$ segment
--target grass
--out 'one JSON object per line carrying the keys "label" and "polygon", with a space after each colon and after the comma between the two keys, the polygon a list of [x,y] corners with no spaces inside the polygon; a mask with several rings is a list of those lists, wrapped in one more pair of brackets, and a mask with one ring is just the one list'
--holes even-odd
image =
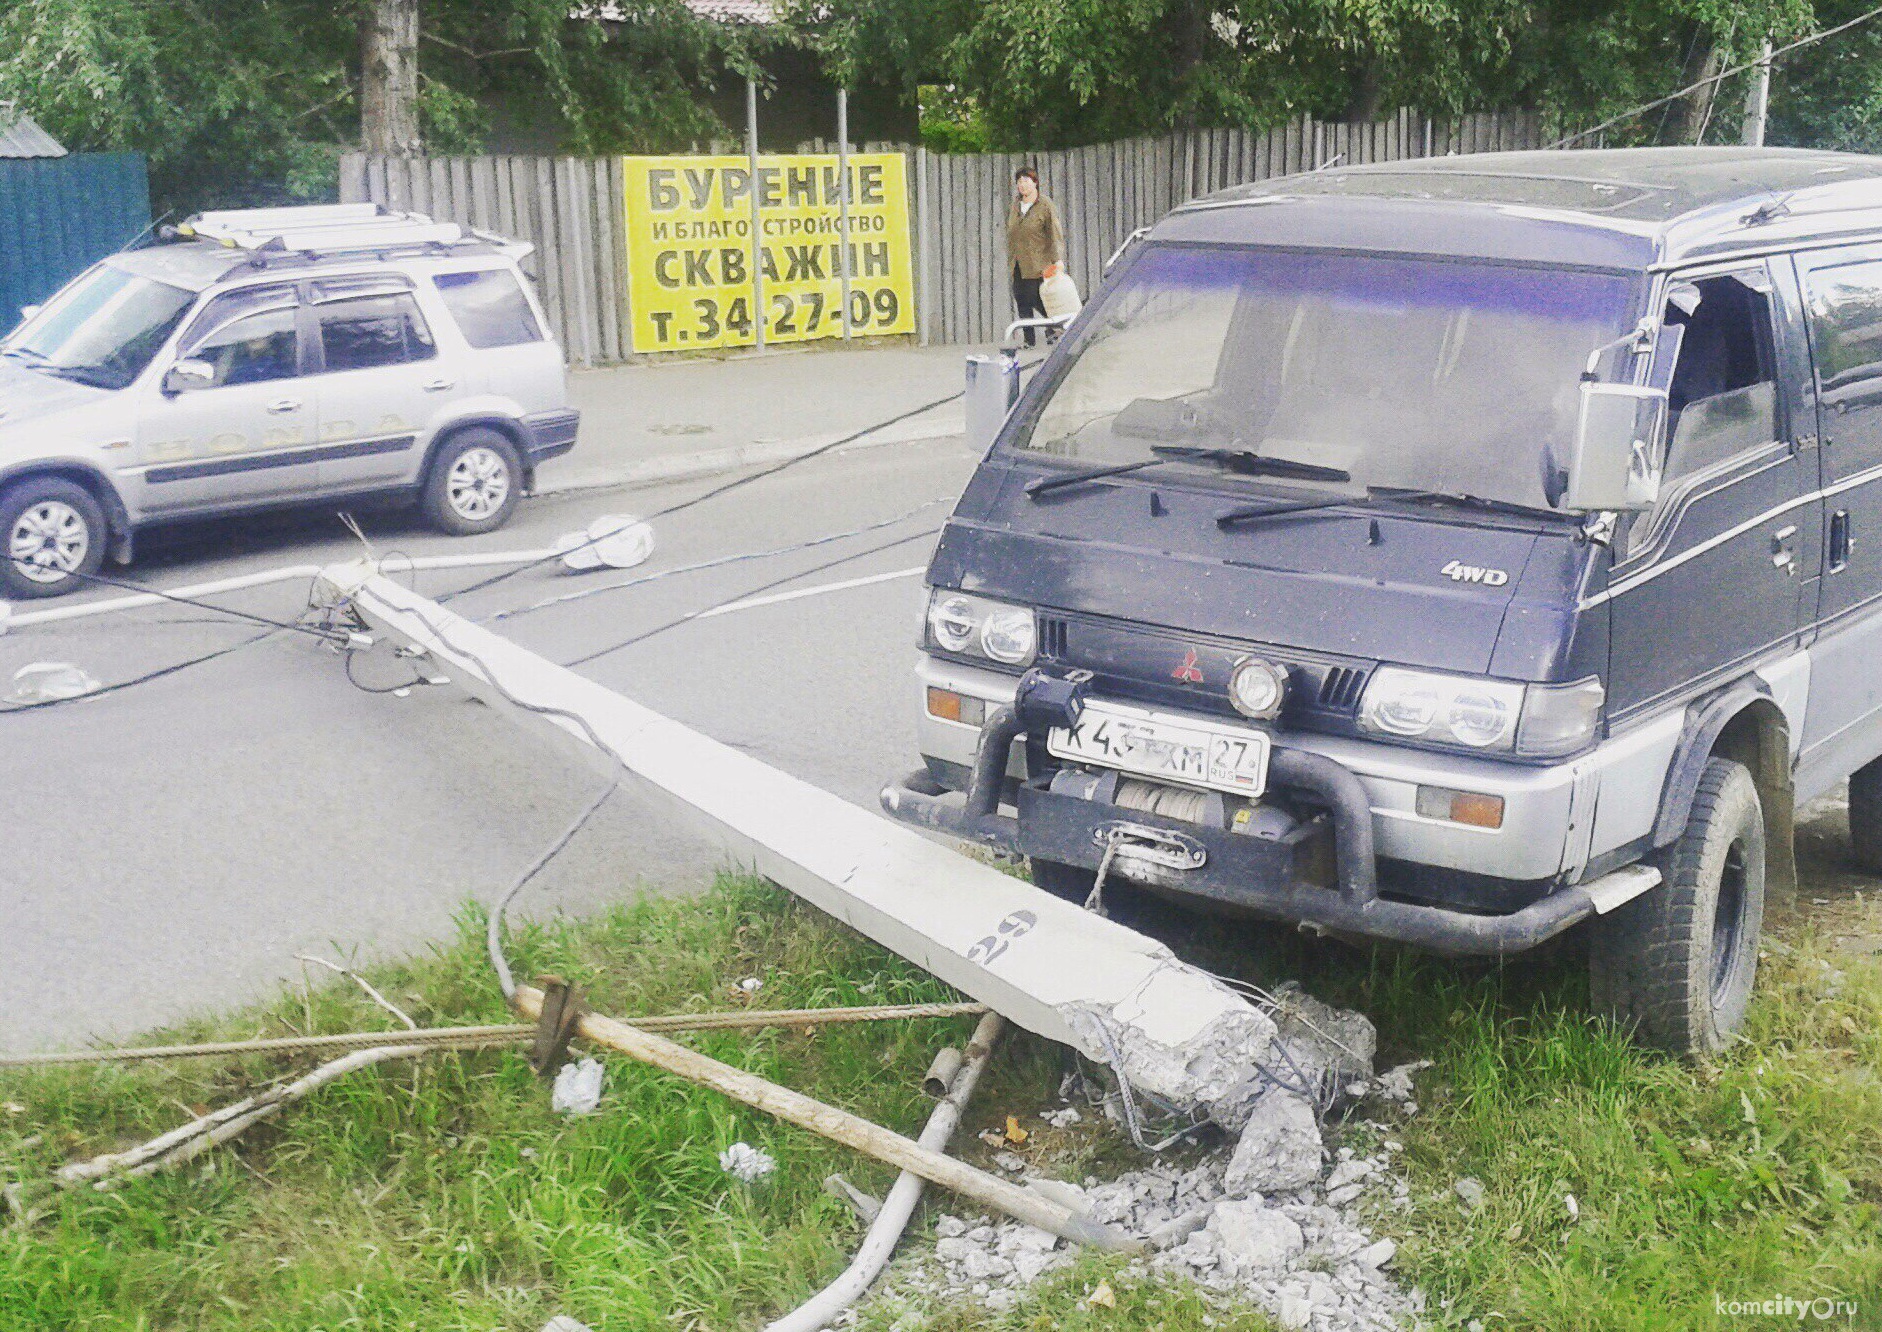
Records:
{"label": "grass", "polygon": [[[1805,893],[1776,916],[1747,1042],[1704,1069],[1649,1058],[1585,1014],[1580,959],[1565,945],[1500,968],[1309,943],[1258,927],[1227,927],[1137,903],[1186,955],[1257,980],[1297,975],[1322,998],[1360,1006],[1380,1024],[1384,1059],[1431,1058],[1418,1080],[1422,1113],[1388,1131],[1402,1143],[1415,1206],[1377,1224],[1402,1242],[1397,1270],[1429,1293],[1434,1326],[1562,1332],[1778,1326],[1781,1321],[1717,1313],[1718,1300],[1829,1296],[1858,1304],[1857,1316],[1827,1326],[1882,1327],[1882,960],[1882,902],[1836,868],[1842,842],[1820,828],[1804,830]],[[656,1072],[613,1061],[601,1114],[564,1120],[516,1054],[487,1052],[380,1067],[333,1086],[209,1161],[112,1192],[65,1195],[37,1228],[0,1230],[0,1330],[535,1330],[564,1312],[599,1330],[752,1327],[811,1292],[845,1263],[858,1225],[819,1185],[832,1170],[878,1192],[890,1173],[846,1151]],[[641,902],[583,922],[531,926],[514,945],[520,976],[553,969],[585,985],[599,1010],[623,1014],[725,1007],[740,976],[761,976],[766,1007],[951,998],[935,980],[767,886],[727,879],[697,899]],[[290,1063],[256,1058],[236,1063],[53,1070],[1,1079],[0,1179],[38,1179],[62,1162],[149,1136],[286,1072]],[[968,1019],[685,1038],[705,1051],[912,1133],[927,1111],[913,1083],[935,1046],[967,1035]],[[1216,1310],[1186,1286],[1134,1278],[1120,1261],[1093,1256],[1049,1279],[1016,1311],[872,1309],[866,1328],[1079,1332],[1100,1327],[1266,1332],[1259,1313]],[[370,975],[425,1024],[502,1020],[472,912],[456,942]],[[349,987],[330,985],[176,1034],[190,1038],[383,1025],[386,1017]],[[979,1098],[970,1129],[1045,1105],[1061,1069],[1057,1050],[1023,1035],[1008,1042]],[[1131,1160],[1116,1142],[1036,1132],[1034,1145],[1072,1174]],[[761,1188],[745,1189],[718,1170],[717,1151],[740,1138],[774,1154],[781,1166]],[[1483,1206],[1467,1212],[1450,1187],[1465,1174],[1486,1186]],[[1355,1119],[1340,1134],[1368,1150],[1379,1132]],[[1112,1283],[1115,1308],[1085,1302],[1100,1279]]]}

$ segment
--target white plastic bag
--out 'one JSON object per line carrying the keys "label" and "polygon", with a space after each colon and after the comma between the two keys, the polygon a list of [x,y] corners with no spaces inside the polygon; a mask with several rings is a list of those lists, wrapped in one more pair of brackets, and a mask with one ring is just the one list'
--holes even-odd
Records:
{"label": "white plastic bag", "polygon": [[597,1060],[586,1058],[574,1063],[564,1064],[558,1071],[553,1085],[552,1108],[557,1113],[579,1116],[593,1113],[598,1107],[603,1088],[604,1066]]}
{"label": "white plastic bag", "polygon": [[1076,284],[1062,268],[1059,272],[1041,282],[1040,295],[1048,317],[1055,319],[1065,319],[1077,315],[1082,308],[1082,302]]}

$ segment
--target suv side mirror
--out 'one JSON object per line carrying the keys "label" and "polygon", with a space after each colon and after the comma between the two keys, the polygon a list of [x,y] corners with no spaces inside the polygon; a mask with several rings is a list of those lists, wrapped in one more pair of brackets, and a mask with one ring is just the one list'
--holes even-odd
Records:
{"label": "suv side mirror", "polygon": [[1580,405],[1563,503],[1565,509],[1584,512],[1649,510],[1657,501],[1661,476],[1661,458],[1668,417],[1668,396],[1664,389],[1633,385],[1582,381]]}
{"label": "suv side mirror", "polygon": [[161,387],[163,393],[171,397],[184,392],[214,387],[216,383],[216,369],[208,362],[196,359],[183,359],[174,364],[165,374]]}
{"label": "suv side mirror", "polygon": [[29,321],[43,308],[40,304],[28,304],[20,307],[20,319],[22,323]]}

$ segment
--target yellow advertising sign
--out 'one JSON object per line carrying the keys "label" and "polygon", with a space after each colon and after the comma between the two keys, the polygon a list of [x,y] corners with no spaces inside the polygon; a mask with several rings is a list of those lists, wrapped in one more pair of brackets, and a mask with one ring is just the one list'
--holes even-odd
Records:
{"label": "yellow advertising sign", "polygon": [[[672,156],[624,158],[625,210],[633,350],[650,352],[753,345],[752,175],[746,157]],[[776,343],[842,336],[840,160],[832,155],[761,156],[758,173],[766,343]],[[849,157],[850,330],[856,336],[914,332],[912,260],[904,157],[896,152]]]}

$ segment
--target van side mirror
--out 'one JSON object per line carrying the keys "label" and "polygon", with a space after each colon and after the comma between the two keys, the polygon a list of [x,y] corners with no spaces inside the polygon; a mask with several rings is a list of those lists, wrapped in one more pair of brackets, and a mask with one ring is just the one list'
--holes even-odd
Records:
{"label": "van side mirror", "polygon": [[216,387],[216,369],[210,363],[196,359],[183,359],[174,364],[165,374],[160,388],[165,395],[174,396],[184,392]]}
{"label": "van side mirror", "polygon": [[1580,385],[1580,404],[1562,508],[1583,512],[1647,510],[1657,503],[1668,414],[1668,397],[1664,388],[1584,381]]}
{"label": "van side mirror", "polygon": [[28,304],[20,307],[20,319],[22,323],[29,321],[43,308],[40,304]]}

